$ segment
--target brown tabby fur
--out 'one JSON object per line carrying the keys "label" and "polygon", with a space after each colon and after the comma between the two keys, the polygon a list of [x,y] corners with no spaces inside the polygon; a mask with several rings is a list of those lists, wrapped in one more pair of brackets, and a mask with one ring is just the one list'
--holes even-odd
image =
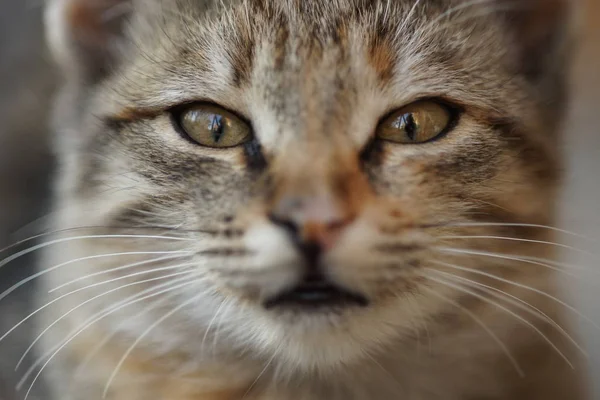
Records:
{"label": "brown tabby fur", "polygon": [[[51,355],[58,345],[109,307],[166,281],[157,279],[174,271],[149,270],[189,262],[183,287],[109,312],[60,348],[44,368],[56,400],[99,399],[112,373],[106,399],[232,400],[459,399],[583,399],[577,349],[548,317],[563,326],[563,306],[556,303],[555,272],[541,262],[511,260],[501,256],[554,259],[554,246],[530,241],[554,241],[551,229],[510,224],[552,225],[560,167],[557,146],[568,45],[568,2],[557,0],[490,1],[394,0],[138,0],[53,0],[48,12],[49,39],[66,78],[56,109],[57,149],[63,165],[56,186],[54,229],[80,227],[64,236],[122,235],[116,238],[82,238],[57,244],[46,251],[41,268],[85,258],[44,275],[43,288],[49,290],[78,278],[75,284],[41,299],[46,302],[69,290],[82,289],[56,302],[40,319],[42,329],[53,324],[40,340],[39,354]],[[284,231],[269,221],[269,214],[292,214],[287,198],[312,200],[325,196],[346,225],[337,234],[337,242],[323,257],[329,277],[368,296],[370,306],[321,315],[263,308],[262,301],[297,281],[303,264]],[[216,103],[252,123],[256,142],[232,149],[209,149],[191,143],[173,128],[169,110],[196,101]],[[423,145],[401,145],[373,140],[378,121],[392,111],[423,98],[436,98],[453,105],[460,116],[449,134]],[[160,260],[119,270],[113,269],[158,257],[138,252],[187,251],[180,259]],[[322,225],[303,225],[304,237],[320,237]],[[466,249],[480,253],[467,255],[442,248]],[[122,256],[91,257],[123,252],[137,252]],[[186,238],[178,242],[157,236]],[[439,262],[474,270],[454,269]]]}

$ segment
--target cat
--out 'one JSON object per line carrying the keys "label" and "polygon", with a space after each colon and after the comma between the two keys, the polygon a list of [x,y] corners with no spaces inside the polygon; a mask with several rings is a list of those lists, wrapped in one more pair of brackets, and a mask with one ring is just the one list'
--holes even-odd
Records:
{"label": "cat", "polygon": [[558,299],[554,212],[560,180],[559,129],[566,103],[565,82],[571,44],[571,6],[567,0],[451,0],[50,0],[47,12],[48,40],[64,77],[54,114],[55,146],[60,165],[56,183],[51,237],[42,247],[37,338],[33,342],[38,359],[23,378],[25,395],[41,376],[50,384],[48,399],[290,400],[585,399],[579,343],[564,323],[568,305]]}

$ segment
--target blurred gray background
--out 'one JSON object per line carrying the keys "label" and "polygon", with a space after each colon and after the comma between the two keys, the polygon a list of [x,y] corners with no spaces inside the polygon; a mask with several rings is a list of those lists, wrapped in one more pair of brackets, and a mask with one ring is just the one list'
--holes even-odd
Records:
{"label": "blurred gray background", "polygon": [[[43,38],[43,28],[41,22],[43,0],[0,0],[0,249],[26,235],[27,228],[19,234],[20,230],[46,213],[50,175],[53,164],[48,144],[49,136],[46,128],[51,94],[56,80],[51,67]],[[0,400],[22,399],[23,393],[18,398],[14,392],[16,374],[13,370],[15,361],[31,341],[27,326],[0,344]],[[0,302],[0,332],[4,333],[30,310],[29,297],[33,287],[29,287]],[[0,269],[0,292],[17,281],[32,273],[32,258],[30,257]],[[3,251],[0,259],[6,257]]]}
{"label": "blurred gray background", "polygon": [[[42,0],[0,0],[0,248],[32,234],[40,226],[35,221],[46,214],[50,176],[54,166],[49,147],[49,137],[46,127],[51,94],[56,81],[42,37],[41,14]],[[572,79],[573,102],[565,125],[564,146],[567,168],[560,219],[562,227],[600,239],[600,0],[587,0],[581,39]],[[13,390],[15,380],[14,363],[31,340],[26,326],[0,345],[0,400],[21,399],[23,395],[16,397]],[[0,335],[12,326],[30,307],[28,294],[34,289],[30,286],[0,302]],[[568,293],[584,313],[600,323],[600,291],[578,281],[566,283]],[[591,355],[591,381],[597,386],[595,399],[600,399],[600,331],[581,322],[583,336]],[[31,273],[32,258],[0,268],[0,292],[11,284]],[[587,279],[600,283],[600,267],[579,253],[564,254],[567,261],[597,267],[599,272]],[[572,237],[564,237],[574,245],[582,245]]]}
{"label": "blurred gray background", "polygon": [[[565,187],[562,196],[560,222],[564,228],[595,238],[597,242],[590,250],[600,255],[600,85],[600,0],[586,0],[582,20],[583,26],[577,55],[572,73],[572,102],[568,118],[564,126],[563,145],[566,161]],[[575,265],[584,265],[595,271],[589,273],[589,279],[569,282],[565,285],[574,301],[581,311],[600,324],[600,261],[591,259],[581,254],[569,252],[563,256],[567,261]],[[585,323],[580,323],[581,331],[591,356],[590,381],[594,387],[594,399],[600,399],[600,330]],[[581,240],[564,238],[566,242],[574,246],[585,247]]]}

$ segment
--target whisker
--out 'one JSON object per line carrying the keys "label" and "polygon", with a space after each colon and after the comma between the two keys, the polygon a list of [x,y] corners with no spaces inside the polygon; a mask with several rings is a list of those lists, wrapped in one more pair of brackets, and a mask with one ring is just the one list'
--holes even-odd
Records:
{"label": "whisker", "polygon": [[[165,227],[159,226],[120,226],[98,225],[96,226],[87,226],[75,227],[53,230],[54,231],[45,232],[32,236],[20,240],[0,249],[0,253],[7,251],[26,243],[44,237],[63,234],[76,231],[87,230],[119,230],[123,231],[140,230],[165,230]],[[200,229],[198,230],[177,230],[178,232],[185,233],[197,233],[216,234],[220,232],[217,230],[204,230]],[[176,231],[172,229],[166,229],[169,231]]]}
{"label": "whisker", "polygon": [[[72,384],[77,381],[78,376],[83,372],[89,363],[95,356],[117,333],[119,329],[123,324],[122,324],[117,328],[116,328],[110,333],[91,350],[77,367],[73,373]],[[137,318],[143,315],[153,309],[163,304],[174,297],[179,294],[179,291],[175,291],[175,292],[165,296],[153,302],[138,313],[131,317],[132,320]]]}
{"label": "whisker", "polygon": [[267,362],[264,367],[261,371],[256,378],[248,388],[242,397],[242,400],[246,399],[249,394],[259,381],[260,379],[266,372],[274,360],[279,350],[279,348],[277,348],[273,353],[273,354]]}
{"label": "whisker", "polygon": [[564,244],[547,241],[520,238],[500,236],[484,235],[458,235],[454,236],[440,236],[439,239],[449,240],[458,239],[466,239],[471,240],[480,239],[501,240],[528,243],[541,244],[554,246],[574,251],[580,253],[589,255],[593,257],[598,257],[598,255],[582,249],[578,249],[572,246]]}
{"label": "whisker", "polygon": [[514,223],[476,222],[459,222],[455,223],[450,223],[446,226],[465,227],[515,227],[543,229],[579,238],[588,241],[596,243],[600,242],[600,240],[594,239],[578,233],[555,227],[546,225],[538,224]]}
{"label": "whisker", "polygon": [[180,252],[122,252],[120,253],[114,253],[90,256],[80,258],[68,261],[43,270],[36,273],[18,282],[0,294],[0,301],[2,300],[16,290],[26,284],[45,274],[49,273],[56,270],[68,265],[83,261],[102,258],[109,257],[113,257],[129,255],[138,255],[161,254],[169,254],[182,253]]}
{"label": "whisker", "polygon": [[[531,256],[521,255],[508,254],[496,253],[489,253],[492,254],[498,254],[518,258],[514,261],[529,261],[534,262],[531,264],[538,265],[548,267],[553,266],[567,270],[575,270],[592,272],[599,273],[591,268],[584,266],[575,264],[560,262],[555,260],[544,258]],[[581,279],[577,276],[569,273],[568,275]]]}
{"label": "whisker", "polygon": [[[95,287],[108,282],[104,281],[106,282],[101,282],[77,289],[62,295],[48,302],[32,312],[16,324],[4,334],[0,338],[0,343],[9,335],[20,326],[28,320],[37,314],[51,305],[65,298],[66,297],[90,288]],[[152,278],[152,280],[148,280],[135,282],[122,286],[113,289],[109,292],[105,292],[104,294],[108,294],[117,290],[123,288],[153,280],[161,279],[163,278]]]}
{"label": "whisker", "polygon": [[7,257],[2,261],[0,263],[0,268],[13,261],[23,256],[33,252],[56,244],[79,240],[96,239],[156,239],[172,241],[194,241],[194,239],[188,238],[182,238],[154,235],[87,235],[85,236],[81,236],[58,239],[36,245]]}
{"label": "whisker", "polygon": [[[183,275],[189,274],[189,271],[185,271],[176,273],[135,282],[117,287],[90,298],[72,308],[53,322],[40,333],[34,340],[26,350],[15,367],[15,371],[21,364],[27,355],[35,345],[42,337],[46,333],[54,326],[73,312],[87,304],[99,298],[116,291],[136,285],[147,283]],[[41,309],[38,309],[26,317],[27,320],[32,316],[38,313]],[[48,305],[62,298],[62,296],[44,306],[44,308]],[[96,286],[107,282],[102,282],[93,286]],[[88,288],[89,287],[78,289],[80,291]],[[22,320],[17,326],[23,322],[26,320]]]}
{"label": "whisker", "polygon": [[[592,325],[597,329],[600,330],[600,326],[590,318],[583,314],[571,305],[550,294],[543,291],[520,283],[515,281],[508,280],[486,272],[473,269],[467,269],[469,272],[483,276],[505,283],[536,293],[545,297],[561,305]],[[458,266],[454,265],[453,267],[463,268]]]}
{"label": "whisker", "polygon": [[[501,299],[542,320],[544,320],[554,327],[566,338],[588,359],[589,355],[565,329],[552,318],[538,308],[523,300],[516,296],[512,295],[492,286],[466,278],[449,273],[429,268],[424,268],[427,270],[431,270],[449,277],[450,278],[462,281],[469,286],[475,287],[497,298]],[[452,267],[441,263],[439,264],[450,267]]]}
{"label": "whisker", "polygon": [[389,371],[367,351],[364,351],[363,354],[373,362],[389,379],[393,381],[395,386],[399,389],[399,393],[403,393],[403,386],[399,381],[397,377],[396,377]]}
{"label": "whisker", "polygon": [[173,257],[173,255],[146,260],[120,266],[115,268],[104,270],[77,278],[62,284],[48,291],[52,293],[61,289],[69,285],[91,278],[132,268],[153,263],[163,261],[175,259],[184,257],[184,255],[192,255],[194,252],[181,251],[177,251],[173,252],[164,252],[170,254],[179,254]]}
{"label": "whisker", "polygon": [[[32,236],[37,236],[41,233],[45,231],[46,227],[49,226],[49,222],[54,213],[55,212],[49,212],[30,221],[26,223],[19,228],[15,230],[10,234],[10,238],[21,241],[26,239]],[[5,250],[0,249],[0,253]]]}
{"label": "whisker", "polygon": [[556,351],[559,356],[564,359],[569,366],[573,369],[575,368],[571,361],[564,354],[541,330],[529,321],[507,308],[496,302],[462,286],[451,283],[442,279],[434,278],[428,275],[428,279],[438,283],[455,289],[463,293],[465,293],[475,297],[486,303],[490,304],[504,311],[508,314],[512,316],[531,328],[536,332]]}
{"label": "whisker", "polygon": [[219,315],[220,312],[225,304],[224,300],[219,306],[215,312],[215,313],[211,319],[207,327],[200,346],[201,352],[202,354],[204,351],[204,347],[206,340],[213,325]]}
{"label": "whisker", "polygon": [[[184,280],[185,282],[179,285],[165,289],[157,293],[150,294],[136,299],[141,293],[132,296],[124,301],[134,298],[135,299],[124,303],[105,312],[102,311],[93,315],[67,336],[63,342],[58,344],[36,360],[30,368],[25,373],[15,388],[20,391],[26,381],[41,364],[47,359],[34,378],[28,390],[28,395],[34,384],[50,361],[65,347],[80,334],[96,322],[107,316],[128,306],[158,295],[184,287],[196,283],[195,281],[190,281],[188,277],[177,280]],[[172,284],[175,282],[168,282],[167,284]],[[26,395],[24,400],[28,399]],[[156,290],[155,286],[152,290]]]}
{"label": "whisker", "polygon": [[[533,257],[512,255],[513,254],[505,254],[481,251],[466,249],[461,249],[442,247],[438,247],[433,249],[443,252],[449,252],[464,255],[474,255],[495,258],[504,260],[522,262],[528,264],[541,266],[572,277],[579,279],[581,278],[558,267],[551,265],[548,260]],[[557,264],[559,263],[552,262],[552,264]],[[538,261],[540,260],[545,262]]]}
{"label": "whisker", "polygon": [[[216,354],[217,343],[218,339],[220,336],[221,329],[223,324],[223,317],[226,313],[224,312],[219,313],[221,314],[218,320],[217,327],[215,331],[215,333],[213,337],[212,349],[212,355]],[[225,300],[224,302],[228,307],[229,303]],[[241,314],[243,315],[243,311]]]}
{"label": "whisker", "polygon": [[0,253],[4,252],[21,245],[28,242],[44,237],[52,235],[57,235],[62,233],[66,233],[79,230],[92,229],[104,229],[107,227],[97,226],[91,226],[87,227],[76,227],[54,230],[49,232],[45,232],[28,237],[20,240],[0,249]]}
{"label": "whisker", "polygon": [[[515,369],[517,373],[520,377],[525,377],[525,374],[518,362],[504,342],[499,337],[475,314],[457,302],[448,297],[443,295],[432,289],[425,286],[421,286],[421,290],[425,290],[433,296],[437,297],[443,301],[453,305],[456,307],[468,316],[486,332],[499,346]],[[427,279],[431,279],[431,277],[426,276]]]}
{"label": "whisker", "polygon": [[104,388],[103,394],[103,398],[106,398],[111,385],[114,379],[118,373],[124,363],[128,357],[135,348],[152,330],[179,311],[201,298],[205,293],[201,293],[195,296],[179,305],[152,324],[141,334],[138,337],[130,346],[123,355],[117,364],[117,365],[111,374]]}

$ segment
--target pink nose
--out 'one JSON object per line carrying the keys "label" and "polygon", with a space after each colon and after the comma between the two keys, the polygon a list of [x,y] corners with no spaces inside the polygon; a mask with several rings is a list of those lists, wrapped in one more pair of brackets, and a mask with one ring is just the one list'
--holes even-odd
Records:
{"label": "pink nose", "polygon": [[296,196],[288,196],[279,200],[270,215],[271,221],[277,225],[283,227],[291,236],[294,242],[300,247],[307,244],[318,246],[321,251],[326,251],[332,248],[345,227],[351,223],[354,218],[331,198],[323,196],[300,197]]}

